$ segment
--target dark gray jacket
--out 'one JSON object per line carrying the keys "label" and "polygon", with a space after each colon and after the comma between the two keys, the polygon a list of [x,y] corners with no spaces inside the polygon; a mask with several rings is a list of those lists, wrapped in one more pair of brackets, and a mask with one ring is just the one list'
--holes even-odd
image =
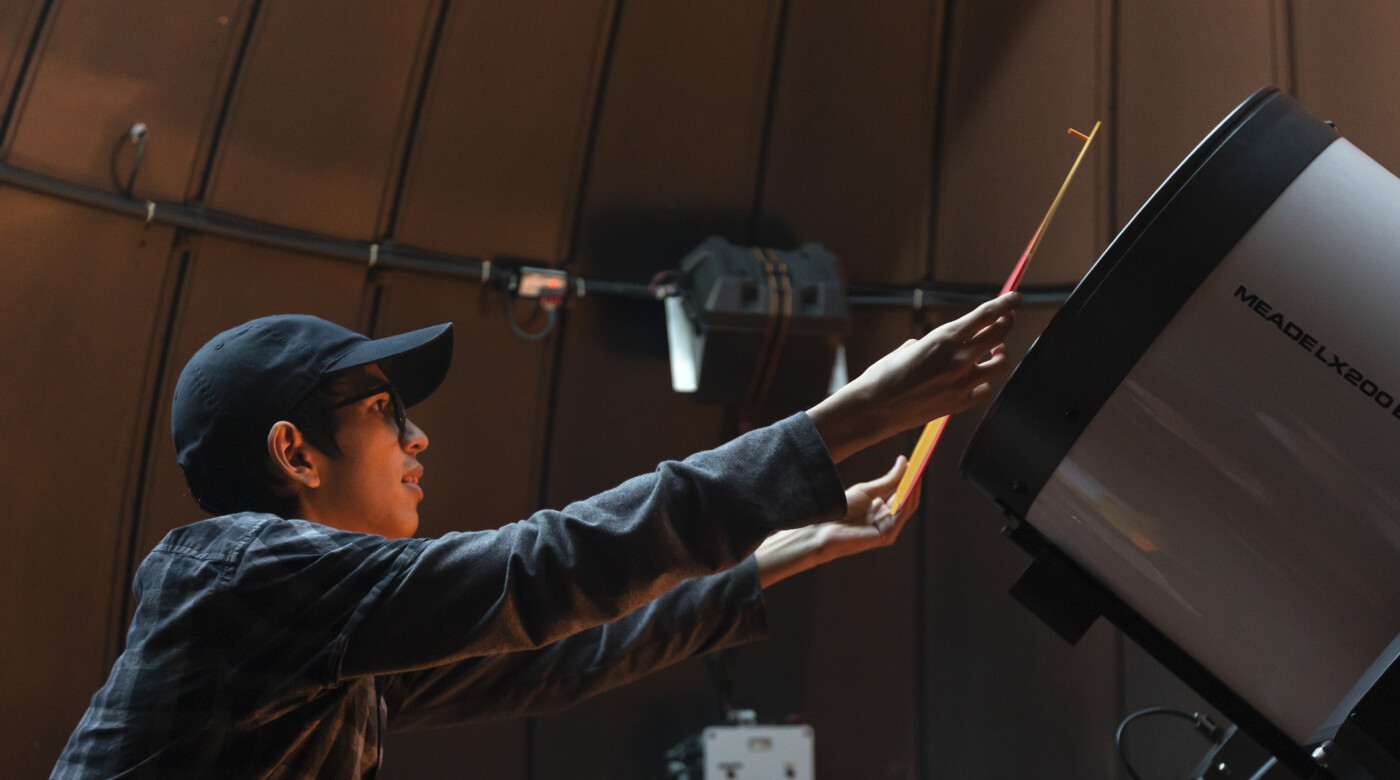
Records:
{"label": "dark gray jacket", "polygon": [[752,639],[763,633],[764,617],[752,552],[772,531],[841,517],[845,494],[824,445],[804,413],[679,462],[669,462],[608,492],[492,531],[455,533],[436,539],[391,540],[268,515],[240,514],[201,521],[171,532],[140,565],[134,585],[138,603],[125,648],[55,766],[56,778],[176,776],[334,778],[371,777],[378,767],[384,730],[549,712],[695,654]]}

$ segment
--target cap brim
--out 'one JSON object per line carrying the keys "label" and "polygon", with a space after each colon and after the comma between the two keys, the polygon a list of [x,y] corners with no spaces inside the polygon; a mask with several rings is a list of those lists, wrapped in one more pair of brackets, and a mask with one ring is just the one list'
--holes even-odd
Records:
{"label": "cap brim", "polygon": [[325,373],[371,364],[378,364],[398,391],[406,407],[413,406],[433,393],[446,377],[450,365],[453,348],[453,327],[451,322],[387,337],[363,342],[352,348],[325,369]]}

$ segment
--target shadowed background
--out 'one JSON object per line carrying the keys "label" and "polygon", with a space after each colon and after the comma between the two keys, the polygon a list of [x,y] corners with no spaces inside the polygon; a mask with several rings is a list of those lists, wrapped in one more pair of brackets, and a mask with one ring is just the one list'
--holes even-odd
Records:
{"label": "shadowed background", "polygon": [[[515,256],[598,280],[645,282],[712,233],[749,246],[820,242],[840,256],[851,283],[1000,283],[1030,236],[1079,146],[1064,131],[1106,122],[1025,283],[1076,283],[1119,227],[1193,145],[1254,88],[1273,82],[1294,95],[1389,169],[1400,167],[1396,70],[1400,7],[1382,0],[1049,0],[836,2],[832,0],[148,0],[10,0],[0,5],[0,160],[11,167],[114,193],[134,158],[123,134],[137,121],[149,131],[132,198],[179,203],[327,236],[478,258]],[[7,497],[0,557],[0,762],[9,777],[44,776],[122,646],[134,567],[165,532],[202,516],[186,494],[168,436],[168,397],[182,363],[212,334],[257,315],[309,312],[376,336],[452,319],[459,341],[449,381],[413,415],[430,435],[421,533],[490,528],[595,492],[733,434],[726,412],[670,391],[660,304],[597,295],[571,301],[550,338],[525,343],[506,326],[500,292],[464,278],[388,269],[220,238],[0,184],[0,398],[0,492]],[[999,535],[999,511],[959,479],[956,465],[979,412],[955,417],[929,471],[921,512],[895,547],[831,564],[769,591],[772,640],[727,653],[735,703],[776,721],[795,713],[814,725],[822,778],[1118,778],[1112,733],[1123,713],[1152,704],[1203,705],[1106,623],[1072,649],[1004,594],[1028,559]],[[462,776],[516,779],[660,777],[666,748],[721,718],[719,693],[705,662],[694,660],[554,716],[393,736],[383,778]],[[855,308],[848,345],[852,375],[902,341],[962,312]],[[1181,775],[1206,749],[1185,727],[1137,724],[1133,752],[1144,775]],[[844,464],[850,481],[878,475],[914,439],[910,434]],[[1027,307],[1012,341],[1019,357],[1054,311]]]}

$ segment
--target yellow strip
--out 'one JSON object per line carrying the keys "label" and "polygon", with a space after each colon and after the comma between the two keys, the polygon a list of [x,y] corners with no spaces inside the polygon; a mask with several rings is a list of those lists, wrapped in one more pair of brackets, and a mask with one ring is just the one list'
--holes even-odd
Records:
{"label": "yellow strip", "polygon": [[907,467],[890,504],[891,513],[897,515],[913,488],[917,483],[925,465],[949,417],[944,416],[927,424],[924,429],[909,460]]}

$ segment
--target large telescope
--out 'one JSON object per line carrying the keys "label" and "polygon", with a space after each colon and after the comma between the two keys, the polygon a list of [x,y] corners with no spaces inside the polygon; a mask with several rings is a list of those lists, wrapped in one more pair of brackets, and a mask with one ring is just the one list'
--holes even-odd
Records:
{"label": "large telescope", "polygon": [[964,474],[1008,513],[1010,534],[1034,559],[1012,593],[1072,642],[1103,614],[1298,775],[1373,780],[1400,778],[1400,515],[1400,181],[1279,90],[1268,87],[1246,99],[1195,148],[1120,232],[1044,331],[991,407],[964,456]]}

